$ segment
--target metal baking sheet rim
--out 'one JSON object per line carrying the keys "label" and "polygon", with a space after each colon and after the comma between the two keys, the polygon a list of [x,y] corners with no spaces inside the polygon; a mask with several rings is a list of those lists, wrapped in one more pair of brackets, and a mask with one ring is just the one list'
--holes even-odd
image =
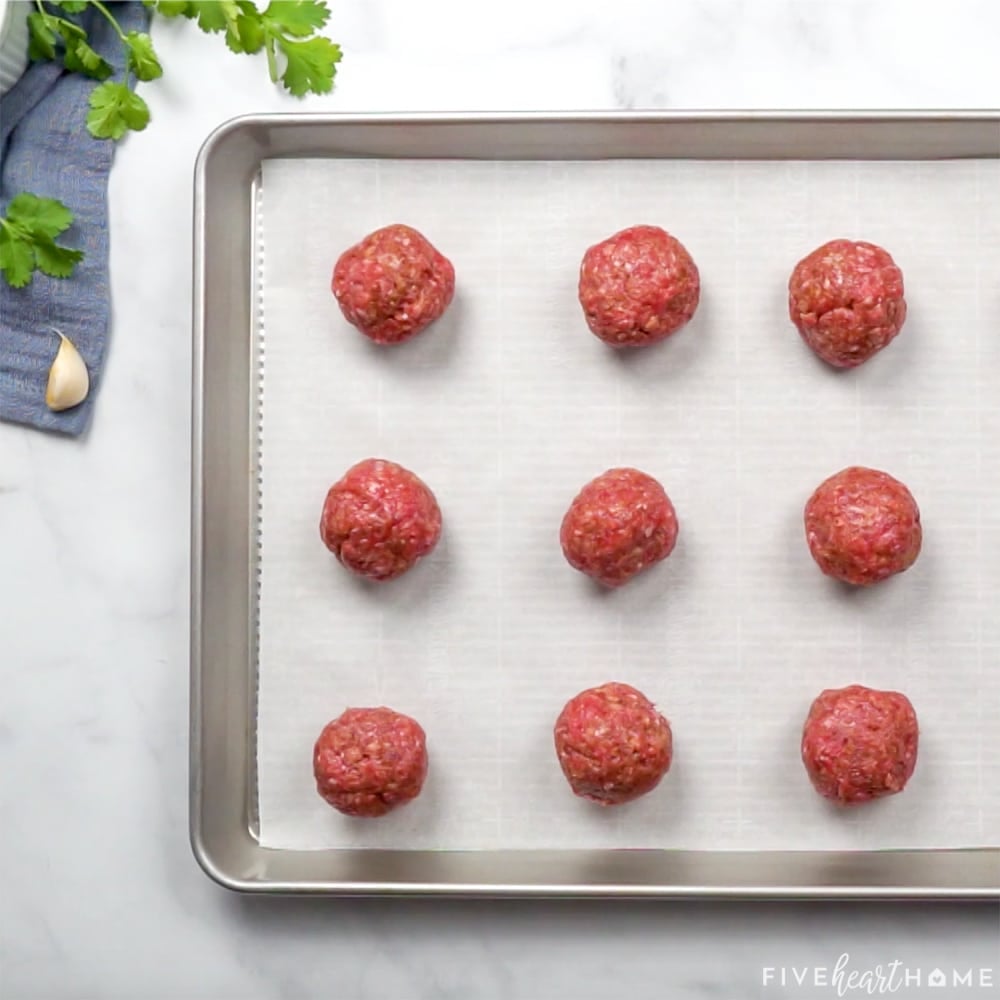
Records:
{"label": "metal baking sheet rim", "polygon": [[205,141],[195,166],[192,455],[190,745],[189,801],[191,850],[207,875],[225,888],[247,893],[414,896],[837,899],[1000,899],[1000,848],[839,852],[619,850],[605,851],[422,851],[342,850],[311,852],[268,850],[257,844],[252,827],[254,738],[256,565],[256,393],[254,343],[256,275],[252,236],[260,161],[279,156],[418,156],[472,158],[594,158],[629,157],[851,159],[1000,158],[1000,111],[908,112],[750,112],[337,115],[294,114],[241,117],[222,124]]}

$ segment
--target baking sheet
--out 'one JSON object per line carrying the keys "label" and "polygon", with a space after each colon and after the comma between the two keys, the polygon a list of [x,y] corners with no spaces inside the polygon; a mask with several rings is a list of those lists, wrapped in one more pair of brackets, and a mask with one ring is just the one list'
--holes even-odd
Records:
{"label": "baking sheet", "polygon": [[[949,847],[995,845],[1000,824],[1000,623],[994,613],[1000,588],[1000,516],[994,504],[1000,472],[1000,165],[995,161],[868,163],[321,161],[265,161],[262,181],[263,369],[258,728],[258,801],[261,844],[279,848],[671,847],[709,849]],[[784,290],[792,264],[819,243],[838,235],[883,242],[904,270],[910,314],[904,332],[886,352],[855,373],[834,373],[813,358],[786,319]],[[694,321],[664,345],[627,355],[614,354],[586,331],[574,293],[579,260],[585,246],[640,220],[662,224],[684,240],[701,268],[704,298]],[[854,812],[835,812],[812,792],[797,755],[802,720],[817,691],[854,682],[904,690],[915,704],[922,727],[920,761],[907,792]],[[633,683],[656,701],[675,729],[675,764],[657,791],[621,810],[603,810],[570,795],[554,758],[550,728],[565,700],[581,689],[613,678]],[[885,468],[909,483],[925,522],[925,549],[913,570],[869,592],[847,591],[819,575],[802,541],[801,505],[821,478],[852,462]],[[350,464],[375,454],[412,467],[434,488],[445,515],[445,534],[439,549],[408,576],[378,589],[351,579],[319,543],[318,518],[325,490]],[[456,264],[459,292],[446,318],[408,345],[381,351],[346,325],[328,289],[336,255],[366,232],[397,220],[417,226]],[[617,592],[601,592],[564,563],[558,545],[558,522],[580,484],[615,464],[633,464],[661,478],[678,509],[682,534],[672,558]],[[432,770],[419,800],[375,823],[343,818],[317,798],[311,776],[311,746],[322,725],[348,705],[381,703],[413,715],[427,728]]]}

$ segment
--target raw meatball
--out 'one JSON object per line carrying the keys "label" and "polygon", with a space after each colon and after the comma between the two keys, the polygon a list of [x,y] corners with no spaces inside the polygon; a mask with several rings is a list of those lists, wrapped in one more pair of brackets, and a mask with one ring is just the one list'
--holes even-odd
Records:
{"label": "raw meatball", "polygon": [[343,253],[333,271],[332,290],[347,321],[378,344],[400,343],[416,335],[441,316],[452,300],[455,286],[455,274],[451,262],[436,250],[422,234],[408,226],[396,224],[377,230]]}
{"label": "raw meatball", "polygon": [[672,758],[672,735],[669,723],[643,694],[627,684],[613,682],[581,692],[567,703],[557,720],[554,731],[555,748],[563,772],[575,794],[603,805],[617,805],[636,799],[655,788],[669,769]]}
{"label": "raw meatball", "polygon": [[347,816],[378,817],[415,798],[421,791],[428,770],[428,759],[424,730],[414,719],[385,707],[371,708],[348,708],[342,715],[325,726],[315,744],[313,760],[317,791],[326,802]]}
{"label": "raw meatball", "polygon": [[864,586],[876,583],[909,568],[916,560],[921,548],[922,531],[918,506],[907,487],[887,473],[863,467],[849,467],[828,478],[814,492],[806,504],[804,516],[806,537],[811,554],[823,573],[849,584]]}
{"label": "raw meatball", "polygon": [[431,552],[440,538],[442,522],[441,513],[433,493],[415,474],[395,463],[380,459],[367,459],[351,467],[342,478],[329,489],[322,510],[320,531],[323,542],[345,567],[370,580],[387,581],[402,575],[422,557]]}
{"label": "raw meatball", "polygon": [[902,791],[914,771],[918,746],[918,723],[912,704],[903,694],[854,685],[840,689],[823,691],[813,703],[803,729],[801,755],[812,784],[821,795],[842,805],[853,805]]}
{"label": "raw meatball", "polygon": [[583,487],[571,504],[562,521],[560,539],[563,552],[570,565],[609,587],[621,586],[641,571],[669,556],[676,543],[679,527],[674,507],[660,483],[652,477],[634,468],[615,468],[605,472]]}
{"label": "raw meatball", "polygon": [[900,331],[906,316],[902,273],[887,251],[871,243],[836,239],[816,249],[796,265],[789,282],[789,314],[801,336],[820,358],[834,367],[845,368],[858,366],[887,346]]}
{"label": "raw meatball", "polygon": [[590,331],[613,347],[641,347],[666,339],[691,319],[698,305],[700,293],[699,271],[689,253],[677,239],[658,227],[641,224],[624,230],[587,249],[582,262],[579,280],[579,297]]}

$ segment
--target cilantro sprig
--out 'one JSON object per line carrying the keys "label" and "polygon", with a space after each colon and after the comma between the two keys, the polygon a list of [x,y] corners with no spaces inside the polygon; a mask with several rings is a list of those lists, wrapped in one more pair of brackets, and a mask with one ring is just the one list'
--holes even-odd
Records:
{"label": "cilantro sprig", "polygon": [[36,270],[57,278],[69,278],[75,266],[83,257],[83,252],[57,244],[54,239],[70,227],[74,218],[70,209],[58,200],[40,197],[26,192],[17,195],[8,204],[6,217],[0,217],[0,269],[9,285],[18,289],[29,284]]}
{"label": "cilantro sprig", "polygon": [[[330,12],[323,0],[272,0],[262,12],[251,0],[195,0],[188,2],[173,0],[144,0],[147,6],[168,17],[182,16],[194,20],[203,31],[210,33],[224,32],[225,41],[232,53],[253,55],[265,50],[271,81],[280,82],[296,97],[308,93],[325,94],[332,89],[336,68],[342,56],[340,48],[328,39],[316,33],[328,23]],[[279,73],[279,56],[284,63],[284,71]]]}
{"label": "cilantro sprig", "polygon": [[[88,131],[96,138],[120,139],[128,130],[140,131],[146,127],[150,117],[147,103],[130,89],[130,80],[151,81],[163,74],[149,34],[134,31],[124,32],[106,5],[100,0],[52,0],[51,5],[70,15],[82,13],[89,5],[97,9],[112,26],[126,51],[125,79],[119,82],[109,80],[113,67],[89,45],[87,35],[83,28],[67,18],[51,12],[41,0],[35,0],[36,10],[29,15],[29,57],[35,60],[60,58],[65,68],[103,82],[92,91],[89,99],[90,111],[87,118]],[[61,53],[57,48],[61,40]]]}
{"label": "cilantro sprig", "polygon": [[[150,121],[150,110],[145,100],[131,88],[134,81],[149,82],[161,77],[163,70],[149,33],[123,30],[103,0],[34,0],[34,8],[28,16],[30,57],[32,61],[59,60],[66,69],[98,81],[90,96],[86,126],[93,137],[117,141],[130,131],[143,131]],[[250,0],[144,0],[144,5],[165,18],[182,17],[195,22],[201,30],[211,34],[224,33],[225,44],[234,53],[252,55],[265,53],[270,78],[296,96],[330,93],[342,54],[339,46],[318,33],[327,23],[331,14],[325,0],[272,0],[262,9]],[[0,217],[0,272],[10,286],[25,287],[37,270],[54,277],[69,277],[84,253],[54,242],[73,222],[72,211],[57,200],[22,192],[10,201],[6,217]],[[73,18],[92,7],[112,25],[125,52],[125,70],[123,80],[112,80],[113,66],[91,46],[87,33]]]}
{"label": "cilantro sprig", "polygon": [[[40,0],[35,0],[36,10],[28,15],[29,35],[29,56],[33,61],[58,59],[57,44],[62,43],[62,63],[67,69],[98,80],[106,80],[113,72],[111,65],[88,44],[86,32],[76,23],[48,11]],[[64,0],[56,5],[69,14],[81,13],[88,4],[80,0]]]}
{"label": "cilantro sprig", "polygon": [[[142,131],[151,120],[147,102],[131,88],[132,81],[152,82],[164,72],[149,33],[122,30],[108,6],[100,0],[34,0],[36,9],[28,17],[30,38],[29,53],[32,60],[60,60],[67,69],[100,81],[89,98],[88,131],[96,138],[119,140],[129,131]],[[338,45],[316,33],[326,25],[331,14],[324,0],[273,0],[262,10],[250,0],[144,0],[145,5],[164,17],[186,17],[207,33],[223,33],[227,47],[234,53],[252,55],[265,51],[270,78],[296,96],[328,93],[332,89],[337,65],[343,56]],[[90,46],[86,31],[69,17],[82,13],[89,6],[95,8],[112,25],[126,53],[125,77],[120,81],[112,81],[113,66]]]}

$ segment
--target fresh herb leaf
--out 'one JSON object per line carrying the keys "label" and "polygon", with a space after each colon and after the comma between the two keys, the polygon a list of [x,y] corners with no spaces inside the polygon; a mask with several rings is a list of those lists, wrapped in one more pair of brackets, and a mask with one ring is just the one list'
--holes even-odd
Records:
{"label": "fresh herb leaf", "polygon": [[329,19],[330,12],[326,5],[316,0],[272,0],[261,16],[264,22],[276,30],[282,28],[285,34],[298,38],[305,38],[324,26]]}
{"label": "fresh herb leaf", "polygon": [[63,61],[65,67],[69,70],[79,72],[88,77],[102,81],[112,75],[113,70],[110,64],[86,43],[82,41],[74,46],[67,46]]}
{"label": "fresh herb leaf", "polygon": [[129,130],[142,131],[149,122],[150,113],[146,102],[139,96],[133,93],[125,83],[106,82],[95,88],[90,96],[89,103],[91,109],[86,118],[88,131],[96,138],[109,138],[117,141]]}
{"label": "fresh herb leaf", "polygon": [[240,14],[226,28],[226,42],[231,51],[238,54],[253,54],[260,51],[265,41],[265,31],[258,12],[254,4],[248,0],[238,0]]}
{"label": "fresh herb leaf", "polygon": [[30,241],[24,239],[0,220],[0,268],[8,284],[15,288],[21,288],[30,283],[35,266],[34,251]]}
{"label": "fresh herb leaf", "polygon": [[127,66],[140,81],[148,81],[156,79],[162,75],[162,68],[154,49],[151,37],[145,33],[129,31],[124,40],[128,48],[127,59]]}
{"label": "fresh herb leaf", "polygon": [[[280,81],[294,95],[301,96],[308,92],[320,94],[330,92],[341,53],[339,47],[323,36],[317,36],[313,33],[329,21],[330,11],[324,0],[272,0],[262,12],[252,0],[233,0],[212,4],[210,12],[204,10],[204,3],[195,0],[188,4],[188,16],[194,16],[193,9],[198,8],[198,24],[206,31],[214,32],[224,29],[226,45],[235,53],[254,54],[265,48],[271,80]],[[285,57],[284,71],[279,74],[278,52]]]}
{"label": "fresh herb leaf", "polygon": [[36,269],[55,277],[69,277],[76,263],[84,257],[82,251],[56,245],[54,238],[66,230],[73,222],[73,214],[65,205],[54,199],[42,198],[26,192],[18,195],[9,202],[6,217],[0,217],[0,269],[9,285],[18,289],[29,284]]}
{"label": "fresh herb leaf", "polygon": [[57,29],[62,37],[65,45],[63,63],[66,69],[103,81],[112,75],[113,67],[87,43],[85,34],[82,29],[68,21],[59,18]]}
{"label": "fresh herb leaf", "polygon": [[28,192],[24,192],[14,197],[10,202],[7,209],[9,222],[24,226],[34,232],[53,239],[66,230],[72,224],[74,217],[72,211],[65,205],[56,199],[42,198]]}
{"label": "fresh herb leaf", "polygon": [[83,28],[71,21],[64,18],[55,17],[50,15],[49,18],[52,25],[67,45],[74,45],[81,40],[86,40],[87,35]]}
{"label": "fresh herb leaf", "polygon": [[286,88],[295,96],[302,96],[309,91],[318,94],[328,93],[332,89],[336,63],[341,60],[341,49],[324,37],[319,36],[305,41],[294,41],[279,37],[277,42],[286,59],[286,66],[281,79]]}
{"label": "fresh herb leaf", "polygon": [[38,269],[49,276],[59,278],[66,278],[70,277],[76,264],[82,260],[84,255],[82,251],[59,246],[52,239],[42,237],[35,241],[35,256]]}
{"label": "fresh herb leaf", "polygon": [[29,28],[29,58],[33,61],[51,60],[55,58],[56,54],[55,46],[57,41],[57,36],[53,26],[55,19],[46,14],[37,11],[29,14],[27,19]]}
{"label": "fresh herb leaf", "polygon": [[197,17],[197,23],[202,30],[209,33],[213,33],[225,30],[228,23],[235,20],[239,14],[239,9],[235,0],[192,0],[187,4],[188,10],[184,13],[190,18]]}
{"label": "fresh herb leaf", "polygon": [[[56,41],[61,37],[63,44],[63,65],[69,70],[100,80],[107,79],[113,72],[111,65],[87,43],[87,35],[83,28],[73,22],[39,10],[28,15],[29,33],[29,57],[36,61],[57,59]],[[66,4],[61,4],[64,8],[69,9]]]}
{"label": "fresh herb leaf", "polygon": [[61,8],[68,13],[73,14],[82,13],[89,5],[87,0],[49,0],[53,5]]}
{"label": "fresh herb leaf", "polygon": [[144,5],[169,18],[181,16],[192,16],[189,11],[190,4],[185,0],[144,0]]}

